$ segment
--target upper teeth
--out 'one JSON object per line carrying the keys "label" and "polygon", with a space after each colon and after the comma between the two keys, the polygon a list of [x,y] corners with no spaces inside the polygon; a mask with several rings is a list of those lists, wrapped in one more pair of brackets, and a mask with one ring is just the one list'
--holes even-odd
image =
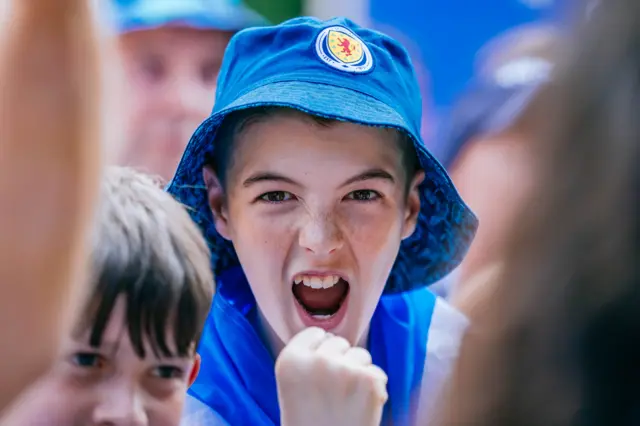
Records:
{"label": "upper teeth", "polygon": [[335,285],[341,278],[337,276],[325,276],[323,277],[315,276],[297,275],[294,280],[295,284],[299,284],[301,283],[306,286],[316,289],[325,288],[329,288]]}

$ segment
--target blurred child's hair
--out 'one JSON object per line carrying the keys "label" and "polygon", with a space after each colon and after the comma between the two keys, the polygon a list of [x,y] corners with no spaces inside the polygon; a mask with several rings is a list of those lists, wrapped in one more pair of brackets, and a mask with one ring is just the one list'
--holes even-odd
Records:
{"label": "blurred child's hair", "polygon": [[123,296],[126,300],[125,320],[131,342],[138,356],[145,358],[148,347],[158,356],[187,356],[194,353],[206,318],[210,309],[214,290],[214,283],[210,265],[210,255],[203,237],[183,206],[162,190],[158,182],[149,177],[126,168],[115,167],[107,169],[101,185],[101,196],[92,241],[92,264],[89,294],[82,319],[76,333],[89,333],[89,345],[98,347],[117,301]]}

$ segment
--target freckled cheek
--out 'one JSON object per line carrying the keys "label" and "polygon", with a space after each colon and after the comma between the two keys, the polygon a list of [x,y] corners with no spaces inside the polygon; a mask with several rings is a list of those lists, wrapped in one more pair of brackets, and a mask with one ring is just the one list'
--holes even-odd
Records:
{"label": "freckled cheek", "polygon": [[401,221],[399,215],[389,209],[366,207],[346,209],[341,213],[343,225],[343,230],[351,244],[358,247],[358,252],[375,254],[384,251],[385,247],[399,239],[401,228]]}
{"label": "freckled cheek", "polygon": [[[244,215],[234,218],[234,231],[233,243],[239,253],[243,252],[255,256],[259,256],[264,259],[268,258],[272,260],[286,256],[286,252],[291,245],[294,237],[295,227],[295,218],[290,214],[258,214]],[[254,259],[251,262],[258,260]]]}

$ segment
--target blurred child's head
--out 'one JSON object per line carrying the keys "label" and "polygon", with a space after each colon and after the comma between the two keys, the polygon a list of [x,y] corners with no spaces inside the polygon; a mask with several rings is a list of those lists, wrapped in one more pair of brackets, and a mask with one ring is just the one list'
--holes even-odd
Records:
{"label": "blurred child's head", "polygon": [[235,32],[244,28],[262,23],[262,18],[248,9],[231,1],[193,0],[138,0],[126,2],[119,0],[111,0],[115,7],[115,20],[119,34],[116,45],[121,57],[127,88],[126,102],[123,106],[126,112],[127,149],[123,153],[122,164],[143,168],[146,172],[157,174],[166,180],[170,178],[193,131],[210,113],[214,100],[216,81],[224,53],[229,40]]}
{"label": "blurred child's head", "polygon": [[28,390],[9,414],[8,421],[13,424],[64,425],[178,425],[187,388],[197,377],[200,361],[195,349],[211,304],[214,283],[209,265],[209,253],[201,234],[183,207],[149,178],[127,169],[113,168],[108,171],[102,185],[102,195],[92,242],[92,271],[87,298],[71,334],[64,337],[61,354],[51,371]]}

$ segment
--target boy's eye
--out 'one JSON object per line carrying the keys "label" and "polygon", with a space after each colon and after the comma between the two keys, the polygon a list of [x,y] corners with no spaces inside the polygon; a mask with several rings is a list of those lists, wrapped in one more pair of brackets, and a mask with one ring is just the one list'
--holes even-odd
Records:
{"label": "boy's eye", "polygon": [[352,192],[347,195],[347,199],[358,201],[372,201],[380,198],[382,196],[378,192],[371,190],[357,190]]}
{"label": "boy's eye", "polygon": [[153,374],[157,377],[162,379],[166,379],[183,378],[184,374],[183,370],[177,367],[171,366],[159,366],[154,369]]}
{"label": "boy's eye", "polygon": [[261,195],[259,198],[259,200],[270,203],[280,203],[293,200],[295,196],[289,192],[283,191],[272,191]]}
{"label": "boy's eye", "polygon": [[77,366],[84,368],[100,368],[104,366],[104,359],[100,355],[92,353],[77,353],[73,355],[73,363]]}

